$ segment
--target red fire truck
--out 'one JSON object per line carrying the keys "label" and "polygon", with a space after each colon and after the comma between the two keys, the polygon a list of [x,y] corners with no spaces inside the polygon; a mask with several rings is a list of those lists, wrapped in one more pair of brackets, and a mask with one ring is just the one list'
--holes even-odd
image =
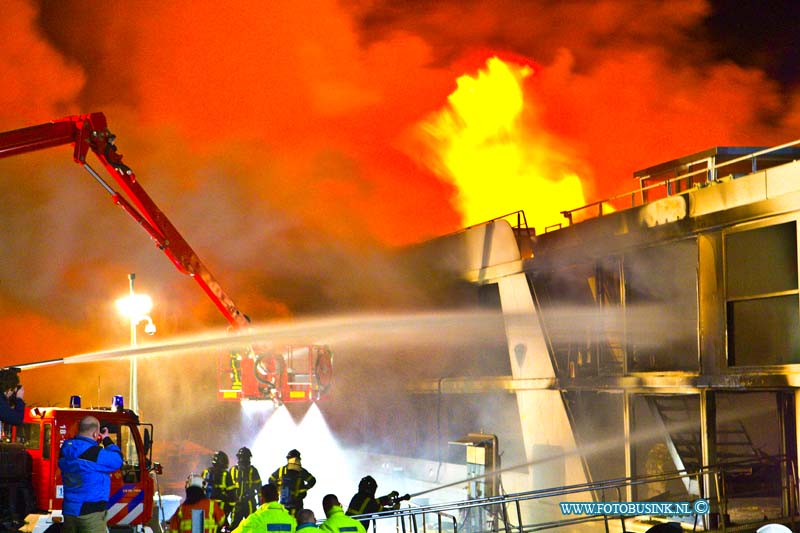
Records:
{"label": "red fire truck", "polygon": [[[154,493],[154,478],[161,468],[151,462],[152,426],[140,423],[136,413],[118,406],[113,409],[82,409],[72,404],[70,408],[31,407],[25,414],[24,424],[13,431],[0,446],[0,529],[15,529],[20,516],[34,509],[37,515],[26,528],[35,527],[38,532],[50,527],[58,529],[63,487],[57,463],[59,449],[63,439],[76,435],[78,422],[89,413],[95,416],[111,430],[125,457],[125,466],[112,478],[109,520],[109,526],[140,528],[151,519]],[[121,208],[137,222],[180,271],[195,280],[237,332],[245,332],[250,321],[235,305],[177,230],[146,193],[130,167],[124,164],[102,112],[70,117],[31,127],[0,133],[0,158],[72,143],[74,161],[83,166]],[[220,357],[220,398],[228,400],[267,399],[279,402],[315,401],[328,390],[332,380],[332,353],[327,346],[267,346],[256,349],[251,345]],[[91,150],[126,196],[116,191],[85,159]],[[51,364],[64,360],[52,360],[43,363]]]}
{"label": "red fire truck", "polygon": [[[249,318],[240,311],[178,231],[145,191],[131,168],[124,164],[115,144],[115,135],[109,131],[105,117],[102,112],[68,117],[48,123],[7,132],[0,134],[0,158],[72,143],[74,161],[82,166],[106,191],[115,203],[131,216],[147,232],[158,248],[166,254],[179,271],[193,278],[221,312],[236,333],[246,331],[249,325]],[[267,345],[262,347],[245,346],[236,352],[222,355],[219,366],[218,398],[224,400],[272,400],[279,403],[319,400],[331,386],[333,357],[329,346],[276,346]],[[91,150],[125,194],[120,194],[87,163],[86,158]]]}
{"label": "red fire truck", "polygon": [[81,408],[79,397],[72,397],[70,408],[35,407],[26,409],[23,425],[8,426],[3,434],[4,442],[0,442],[0,531],[17,529],[25,518],[24,531],[56,533],[62,525],[63,486],[58,461],[61,444],[66,439],[77,435],[79,421],[89,415],[96,417],[102,426],[109,428],[110,436],[120,446],[124,459],[123,468],[111,475],[108,519],[109,527],[140,530],[151,521],[156,490],[156,475],[161,473],[160,465],[152,462],[153,426],[140,423],[138,415],[122,406],[120,397],[117,406],[102,408]]}

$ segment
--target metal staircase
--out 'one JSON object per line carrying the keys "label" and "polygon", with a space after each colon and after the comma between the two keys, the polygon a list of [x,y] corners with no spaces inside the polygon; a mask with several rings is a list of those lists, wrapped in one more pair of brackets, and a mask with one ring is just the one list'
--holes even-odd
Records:
{"label": "metal staircase", "polygon": [[[645,397],[656,425],[662,435],[675,467],[679,471],[697,471],[702,464],[699,405],[696,395],[653,395]],[[718,420],[717,428],[716,457],[719,464],[759,459],[762,455],[754,445],[745,427],[738,418],[728,420]],[[696,481],[685,478],[684,483],[689,494],[698,494],[699,490]]]}
{"label": "metal staircase", "polygon": [[[667,396],[647,396],[646,400],[654,420],[664,440],[676,470],[681,471],[694,471],[700,468],[702,463],[699,407],[697,396],[683,395],[669,395]],[[699,490],[696,482],[686,479],[684,483],[689,494],[697,494]]]}

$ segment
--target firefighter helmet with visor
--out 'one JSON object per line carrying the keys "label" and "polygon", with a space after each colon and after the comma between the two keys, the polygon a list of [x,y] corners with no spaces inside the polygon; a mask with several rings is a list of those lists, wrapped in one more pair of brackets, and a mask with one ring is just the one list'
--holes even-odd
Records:
{"label": "firefighter helmet with visor", "polygon": [[374,495],[377,488],[377,483],[372,476],[365,476],[360,480],[358,488],[359,492],[367,494]]}
{"label": "firefighter helmet with visor", "polygon": [[223,451],[217,451],[212,458],[212,465],[221,469],[227,469],[229,465],[229,460],[227,454]]}
{"label": "firefighter helmet with visor", "polygon": [[248,447],[241,447],[237,452],[236,457],[240,460],[244,460],[249,461],[252,456],[252,454]]}
{"label": "firefighter helmet with visor", "polygon": [[296,449],[291,449],[287,454],[286,459],[290,459],[294,458],[300,460],[301,456],[300,452]]}

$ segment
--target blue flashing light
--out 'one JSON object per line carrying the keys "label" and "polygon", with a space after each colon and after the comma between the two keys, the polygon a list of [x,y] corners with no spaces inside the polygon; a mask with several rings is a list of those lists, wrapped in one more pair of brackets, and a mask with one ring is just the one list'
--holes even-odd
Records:
{"label": "blue flashing light", "polygon": [[124,403],[123,396],[121,395],[114,395],[113,397],[112,404],[112,408],[119,411],[124,409]]}
{"label": "blue flashing light", "polygon": [[81,397],[78,395],[72,395],[71,397],[70,395],[69,407],[72,408],[77,408],[75,409],[81,408]]}

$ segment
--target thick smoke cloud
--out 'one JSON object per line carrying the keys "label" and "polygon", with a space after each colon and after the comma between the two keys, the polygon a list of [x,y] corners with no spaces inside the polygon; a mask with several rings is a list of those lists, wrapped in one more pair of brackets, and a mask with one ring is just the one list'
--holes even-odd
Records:
{"label": "thick smoke cloud", "polygon": [[[754,146],[779,144],[796,138],[798,101],[795,89],[768,77],[749,57],[722,54],[705,22],[711,18],[734,20],[733,16],[713,12],[708,1],[657,2],[587,1],[551,3],[504,0],[476,0],[464,2],[416,2],[412,10],[406,2],[365,2],[355,11],[365,42],[380,41],[383,35],[400,28],[422,37],[432,46],[434,63],[452,65],[489,52],[535,62],[542,67],[528,84],[529,102],[543,113],[547,130],[562,137],[580,159],[589,164],[591,175],[585,184],[588,198],[598,198],[633,189],[632,171],[714,146]],[[783,26],[743,30],[739,25],[724,34],[738,33],[743,41],[753,35],[787,34]],[[775,63],[777,59],[767,56],[763,62]]]}
{"label": "thick smoke cloud", "polygon": [[[454,2],[237,2],[234,8],[205,0],[186,4],[154,1],[102,4],[86,0],[54,2],[6,1],[0,27],[1,58],[0,129],[9,130],[76,113],[105,111],[127,163],[241,308],[255,320],[391,306],[424,307],[432,303],[423,286],[392,270],[386,249],[457,230],[463,222],[454,204],[455,186],[425,166],[409,140],[422,122],[444,109],[460,75],[477,73],[491,56],[537,67],[525,83],[525,103],[537,112],[529,128],[545,129],[554,146],[564,146],[583,175],[587,200],[631,189],[633,170],[716,145],[769,145],[794,139],[800,122],[800,107],[792,87],[771,79],[751,61],[745,65],[721,56],[702,26],[713,10],[707,2],[532,2],[475,0]],[[190,280],[184,278],[72,160],[69,147],[0,161],[0,244],[0,322],[6,341],[0,351],[0,364],[21,363],[125,344],[129,329],[115,314],[111,302],[127,290],[127,273],[137,272],[137,286],[156,300],[153,316],[163,336],[221,326],[221,317]],[[30,401],[63,404],[71,392],[101,401],[127,384],[126,362],[33,371],[24,376]],[[178,397],[184,402],[213,396],[214,357],[197,357],[143,369],[143,386],[154,394],[141,402],[146,415]],[[170,437],[178,437],[187,421],[177,416],[163,421]],[[369,369],[405,376],[410,373],[371,361]],[[226,408],[209,406],[209,417],[223,417]],[[466,365],[442,365],[444,372],[464,371]],[[54,380],[70,385],[69,391],[51,387]],[[198,376],[187,376],[186,368],[194,366]]]}
{"label": "thick smoke cloud", "polygon": [[4,5],[4,15],[0,24],[0,42],[3,52],[0,62],[0,70],[3,76],[3,87],[0,93],[0,124],[4,129],[16,127],[20,120],[48,120],[75,110],[75,100],[84,86],[85,76],[83,69],[48,43],[36,21],[37,9],[27,0],[11,0]]}

